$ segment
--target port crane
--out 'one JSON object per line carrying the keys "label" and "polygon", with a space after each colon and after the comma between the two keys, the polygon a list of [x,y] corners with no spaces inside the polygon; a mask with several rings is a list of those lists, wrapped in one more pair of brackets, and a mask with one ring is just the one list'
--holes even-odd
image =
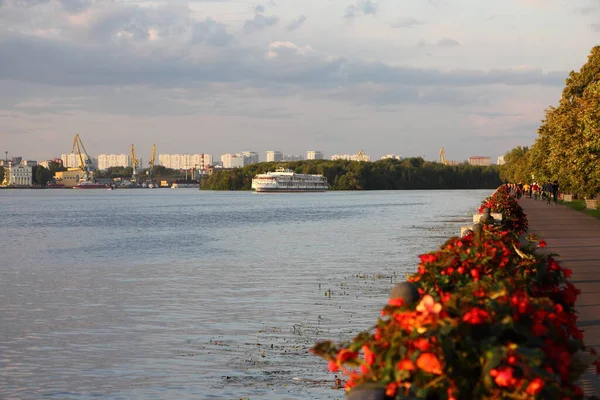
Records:
{"label": "port crane", "polygon": [[[84,172],[84,177],[85,181],[91,180],[94,168],[93,167],[91,159],[88,154],[80,138],[79,134],[76,134],[73,140],[73,144],[72,153],[75,153],[76,149],[80,164],[79,168]],[[83,148],[83,153],[81,152]]]}
{"label": "port crane", "polygon": [[155,164],[156,148],[155,144],[153,144],[151,154],[150,161],[148,162],[149,168],[146,172],[147,176],[147,183],[149,187],[153,187],[155,185],[154,168]]}
{"label": "port crane", "polygon": [[448,165],[448,162],[445,155],[445,151],[444,147],[441,147],[439,154],[439,162],[443,164],[444,165]]}
{"label": "port crane", "polygon": [[356,157],[357,161],[368,161],[368,158],[365,152],[361,149],[357,155]]}
{"label": "port crane", "polygon": [[136,158],[134,146],[135,145],[131,144],[131,149],[132,169],[132,175],[131,182],[133,183],[137,183],[138,179],[137,172],[137,166],[139,162],[140,161]]}

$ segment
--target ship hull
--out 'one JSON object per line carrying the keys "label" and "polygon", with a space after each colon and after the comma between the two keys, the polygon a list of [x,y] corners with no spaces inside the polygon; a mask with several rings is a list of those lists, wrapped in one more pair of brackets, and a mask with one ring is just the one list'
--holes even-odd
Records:
{"label": "ship hull", "polygon": [[317,189],[295,188],[256,188],[254,189],[256,193],[300,193],[321,192],[325,192],[329,189],[321,188]]}
{"label": "ship hull", "polygon": [[108,186],[103,184],[88,184],[84,185],[78,185],[73,187],[73,189],[104,189],[108,188]]}

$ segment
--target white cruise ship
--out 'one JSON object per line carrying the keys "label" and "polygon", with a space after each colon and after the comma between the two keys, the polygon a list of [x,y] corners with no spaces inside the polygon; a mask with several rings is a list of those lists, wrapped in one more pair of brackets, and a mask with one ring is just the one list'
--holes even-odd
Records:
{"label": "white cruise ship", "polygon": [[328,183],[326,179],[323,175],[304,174],[296,174],[291,170],[282,168],[278,168],[275,172],[270,172],[263,174],[257,174],[252,181],[252,188],[257,192],[322,192],[328,190]]}

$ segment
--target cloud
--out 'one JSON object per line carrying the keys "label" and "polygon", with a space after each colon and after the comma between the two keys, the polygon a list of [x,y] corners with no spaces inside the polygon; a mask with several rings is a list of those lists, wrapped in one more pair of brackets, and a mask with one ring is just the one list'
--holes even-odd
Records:
{"label": "cloud", "polygon": [[286,29],[289,31],[293,31],[298,29],[304,24],[307,19],[308,18],[304,15],[300,15],[292,20],[287,26]]}
{"label": "cloud", "polygon": [[[142,47],[133,47],[116,42],[111,45],[94,46],[22,35],[0,39],[0,52],[3,56],[3,61],[0,65],[0,78],[45,84],[68,86],[145,84],[165,86],[187,86],[199,82],[244,82],[249,85],[303,84],[312,87],[326,87],[365,82],[393,84],[464,86],[495,84],[518,85],[562,85],[567,73],[545,73],[539,69],[471,70],[443,70],[390,65],[380,62],[367,62],[321,53],[306,45],[298,46],[290,42],[274,42],[265,50],[244,48],[239,46],[220,47],[218,52],[210,51],[201,44],[197,50],[188,46],[186,42],[169,42],[169,46],[151,42]],[[210,36],[203,37],[204,43],[215,44]],[[210,19],[204,23],[215,26]],[[265,52],[270,55],[265,60]]]}
{"label": "cloud", "polygon": [[92,2],[88,0],[59,0],[62,5],[63,9],[70,13],[74,14],[78,14],[87,9],[92,5]]}
{"label": "cloud", "polygon": [[460,46],[460,43],[457,41],[451,38],[442,38],[436,42],[436,46],[441,47],[453,47]]}
{"label": "cloud", "polygon": [[227,32],[227,26],[208,17],[205,21],[196,22],[193,26],[193,32],[191,40],[191,44],[205,44],[215,46],[224,46],[232,42],[233,36]]}
{"label": "cloud", "polygon": [[274,15],[268,16],[262,14],[265,12],[265,7],[261,5],[257,5],[254,10],[255,12],[254,17],[251,19],[245,20],[243,27],[245,33],[252,33],[261,31],[269,27],[276,25],[279,21],[279,17]]}
{"label": "cloud", "polygon": [[413,28],[417,26],[425,24],[425,22],[416,19],[411,17],[407,17],[409,18],[402,18],[398,19],[395,23],[391,24],[392,29],[393,28]]}
{"label": "cloud", "polygon": [[363,15],[375,15],[377,11],[377,7],[378,7],[377,3],[370,0],[356,0],[358,1],[354,4],[347,6],[344,16],[345,19],[352,19],[358,16]]}
{"label": "cloud", "polygon": [[314,53],[314,49],[310,46],[306,46],[300,47],[290,42],[275,42],[270,44],[267,52],[265,55],[266,58],[273,58],[288,57],[292,55],[300,55],[300,56],[309,54]]}

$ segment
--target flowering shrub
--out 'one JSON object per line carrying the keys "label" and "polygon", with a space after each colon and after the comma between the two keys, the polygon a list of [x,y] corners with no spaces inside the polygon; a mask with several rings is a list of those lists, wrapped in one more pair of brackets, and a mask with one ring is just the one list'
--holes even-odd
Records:
{"label": "flowering shrub", "polygon": [[482,213],[484,208],[488,208],[492,213],[501,213],[503,217],[503,225],[506,229],[510,229],[517,234],[521,234],[527,232],[528,224],[525,213],[524,213],[522,208],[518,205],[517,201],[509,192],[508,188],[505,186],[501,186],[489,197],[482,202],[477,212]]}
{"label": "flowering shrub", "polygon": [[[437,251],[421,255],[417,273],[407,279],[416,286],[422,298],[417,304],[404,304],[403,299],[390,299],[372,331],[361,333],[349,342],[336,344],[330,341],[319,343],[311,350],[328,361],[331,372],[340,370],[348,376],[347,389],[359,384],[376,383],[382,386],[390,398],[405,395],[428,399],[496,399],[503,398],[536,399],[558,398],[580,399],[584,394],[575,383],[587,366],[581,355],[583,350],[582,333],[577,327],[574,306],[579,291],[568,281],[571,271],[561,267],[552,255],[537,254],[536,249],[545,246],[544,242],[529,234],[527,245],[521,245],[517,233],[486,224],[476,239],[472,234],[459,238],[451,238]],[[506,200],[505,207],[519,207],[517,203]],[[513,226],[528,226],[515,219],[511,219]],[[505,209],[510,215],[519,216],[518,212]]]}

